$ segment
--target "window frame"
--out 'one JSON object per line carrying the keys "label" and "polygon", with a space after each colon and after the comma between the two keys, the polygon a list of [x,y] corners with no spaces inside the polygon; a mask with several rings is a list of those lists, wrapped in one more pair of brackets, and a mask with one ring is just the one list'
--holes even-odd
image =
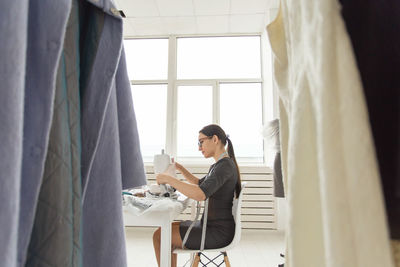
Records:
{"label": "window frame", "polygon": [[[263,48],[265,41],[261,33],[252,33],[250,34],[244,34],[192,35],[180,35],[158,36],[128,37],[123,40],[146,39],[168,39],[168,78],[165,80],[130,80],[131,85],[144,84],[167,84],[167,100],[166,129],[165,152],[175,158],[177,158],[177,98],[178,86],[183,86],[208,85],[213,87],[213,123],[219,124],[219,116],[220,88],[220,83],[261,83],[262,113],[262,126],[267,121],[265,114],[266,105],[265,90],[272,90],[272,83],[268,86],[265,81],[265,58],[266,54]],[[177,79],[177,38],[184,38],[219,37],[253,37],[255,36],[260,38],[260,62],[261,78],[230,79]],[[263,139],[263,157],[262,162],[253,160],[256,158],[242,158],[246,160],[238,163],[241,165],[248,166],[265,166],[267,157],[267,149],[265,141]],[[207,162],[199,156],[198,161],[192,159],[178,158],[179,161],[183,163],[202,166]],[[275,100],[271,98],[272,108],[274,110],[269,113],[276,114]],[[144,161],[147,166],[152,162]]]}

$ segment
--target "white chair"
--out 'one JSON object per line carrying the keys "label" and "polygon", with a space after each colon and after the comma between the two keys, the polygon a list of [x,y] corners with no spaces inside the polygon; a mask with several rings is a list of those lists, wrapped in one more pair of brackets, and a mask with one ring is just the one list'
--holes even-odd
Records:
{"label": "white chair", "polygon": [[[187,249],[174,249],[173,253],[181,254],[182,253],[192,253],[191,262],[191,267],[198,267],[199,262],[204,265],[201,266],[206,266],[210,263],[212,263],[216,266],[222,266],[220,265],[225,262],[225,266],[229,267],[231,266],[226,252],[227,251],[233,248],[240,242],[241,234],[241,210],[243,194],[244,189],[246,185],[246,182],[241,182],[241,191],[238,198],[234,199],[233,202],[232,211],[235,222],[235,230],[234,237],[230,244],[224,247],[215,249],[206,249],[202,250],[198,249],[197,250]],[[212,259],[208,258],[204,253],[206,252],[220,252],[220,254]],[[224,257],[222,262],[218,265],[214,261],[222,255]],[[208,262],[204,264],[200,258],[201,255],[208,259]]]}

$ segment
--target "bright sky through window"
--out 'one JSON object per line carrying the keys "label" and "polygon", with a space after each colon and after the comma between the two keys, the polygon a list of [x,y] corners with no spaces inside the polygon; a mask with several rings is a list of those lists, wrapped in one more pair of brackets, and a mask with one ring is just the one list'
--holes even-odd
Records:
{"label": "bright sky through window", "polygon": [[257,36],[250,36],[248,37],[213,37],[191,38],[179,38],[177,44],[177,55],[178,79],[212,79],[235,78],[261,78],[260,38]]}
{"label": "bright sky through window", "polygon": [[198,150],[197,143],[199,130],[206,125],[212,123],[212,86],[180,86],[178,89],[178,106],[177,135],[177,146],[178,150],[177,153],[178,157],[202,157],[201,153]]}
{"label": "bright sky through window", "polygon": [[168,72],[168,39],[133,39],[131,40],[125,40],[124,43],[127,61],[128,73],[130,80],[166,80]]}
{"label": "bright sky through window", "polygon": [[167,86],[166,84],[159,85],[132,85],[132,94],[138,127],[142,154],[145,160],[152,161],[154,154],[160,154],[161,149],[165,149],[166,129],[166,120]]}
{"label": "bright sky through window", "polygon": [[234,145],[235,153],[241,157],[254,159],[262,162],[263,158],[263,139],[260,133],[262,125],[262,102],[261,83],[232,83],[228,84],[220,84],[220,121],[221,127],[228,130]]}

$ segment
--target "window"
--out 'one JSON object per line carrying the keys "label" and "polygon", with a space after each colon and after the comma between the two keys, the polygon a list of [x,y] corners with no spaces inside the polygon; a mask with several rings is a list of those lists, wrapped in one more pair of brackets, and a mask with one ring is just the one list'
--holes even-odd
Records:
{"label": "window", "polygon": [[166,134],[166,122],[167,84],[147,84],[145,85],[132,85],[132,94],[138,128],[139,130],[139,135],[141,146],[141,150],[144,161],[152,161],[155,154],[159,154],[161,150],[165,148]]}
{"label": "window", "polygon": [[125,40],[124,44],[127,62],[128,74],[131,80],[161,80],[159,79],[167,80],[168,66],[168,39],[132,39],[130,40]]}
{"label": "window", "polygon": [[142,155],[145,162],[151,162],[155,154],[160,153],[161,149],[165,149],[166,143],[167,99],[168,77],[168,39],[133,39],[129,40],[125,40],[124,44],[127,62],[128,74],[132,84],[131,86],[134,108],[135,110]]}
{"label": "window", "polygon": [[214,37],[192,38],[178,38],[177,43],[177,55],[178,79],[215,79],[238,78],[261,78],[260,45],[260,37]]}
{"label": "window", "polygon": [[245,161],[251,161],[262,162],[263,156],[263,139],[259,132],[262,124],[262,98],[261,83],[227,83],[225,84],[220,84],[220,124],[223,129],[229,129],[229,133],[231,137],[236,156],[237,155]]}
{"label": "window", "polygon": [[171,37],[163,39],[133,39],[125,40],[125,49],[127,57],[128,72],[132,85],[132,92],[137,119],[142,152],[145,161],[152,162],[154,155],[164,149],[179,161],[200,163],[210,162],[203,158],[197,147],[198,132],[202,127],[211,123],[218,123],[231,137],[238,162],[264,163],[264,156],[263,139],[260,133],[263,122],[263,81],[262,77],[260,36],[236,36],[232,37]]}
{"label": "window", "polygon": [[204,126],[212,123],[212,86],[179,86],[178,89],[177,114],[177,156],[181,158],[190,158],[195,159],[200,156],[197,145],[198,135],[198,131]]}

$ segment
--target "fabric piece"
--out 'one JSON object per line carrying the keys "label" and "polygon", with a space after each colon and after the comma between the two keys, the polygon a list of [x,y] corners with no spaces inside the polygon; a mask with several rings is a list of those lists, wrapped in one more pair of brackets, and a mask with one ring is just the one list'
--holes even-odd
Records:
{"label": "fabric piece", "polygon": [[27,28],[28,33],[27,38],[25,86],[23,140],[23,155],[21,181],[21,196],[18,227],[18,266],[24,266],[27,254],[30,237],[33,225],[39,191],[43,175],[50,129],[52,118],[52,113],[57,69],[62,48],[66,25],[70,10],[71,2],[66,0],[57,1],[45,0],[30,0],[29,5]]}
{"label": "fabric piece", "polygon": [[282,173],[281,158],[281,154],[279,151],[275,156],[273,169],[274,187],[274,196],[277,197],[281,198],[285,197],[284,193],[283,180]]}
{"label": "fabric piece", "polygon": [[284,197],[283,177],[282,173],[281,160],[281,155],[280,151],[281,151],[279,124],[280,124],[279,119],[275,119],[268,122],[264,127],[262,133],[268,147],[270,151],[275,153],[273,165],[274,190],[274,197]]}
{"label": "fabric piece", "polygon": [[372,129],[385,199],[386,208],[390,230],[391,238],[400,239],[400,137],[400,77],[399,73],[400,65],[400,19],[400,1],[375,1],[341,0],[342,7],[341,11],[349,33],[360,73],[369,114],[369,119]]}
{"label": "fabric piece", "polygon": [[[118,70],[116,74],[116,87],[118,91],[117,97],[118,117],[118,124],[120,144],[122,184],[123,189],[132,188],[147,184],[147,181],[145,176],[144,165],[140,148],[140,142],[137,127],[137,123],[133,105],[132,93],[130,89],[130,82],[128,77],[127,70],[124,48],[122,47],[121,55]],[[174,172],[171,175],[175,174],[175,170],[167,169]]]}
{"label": "fabric piece", "polygon": [[17,266],[17,247],[18,225],[20,198],[21,165],[22,161],[23,135],[24,84],[25,80],[25,67],[26,55],[27,33],[28,1],[20,0],[14,1],[0,1],[0,8],[0,46],[0,78],[1,82],[0,87],[0,123],[1,127],[0,134],[0,205],[0,267],[13,267]]}
{"label": "fabric piece", "polygon": [[50,134],[44,174],[38,200],[34,226],[32,231],[27,262],[25,266],[81,266],[81,238],[80,234],[81,222],[81,190],[80,167],[80,149],[79,82],[79,66],[78,35],[79,31],[78,24],[78,0],[73,1],[65,37],[64,47],[59,63],[51,129]]}
{"label": "fabric piece", "polygon": [[[287,140],[288,140],[290,132],[290,130],[288,127],[288,116],[285,107],[281,98],[280,98],[278,102],[279,115],[280,119],[280,127],[279,125],[280,130],[279,135],[281,140],[286,140],[283,142],[281,141],[281,169],[283,178],[283,182],[284,188],[288,189],[288,181],[287,177],[288,173],[287,174],[288,166],[288,152],[289,154],[288,144]],[[275,73],[280,73],[279,67],[283,67],[284,69],[285,64],[282,65],[282,62],[278,63],[280,64],[276,63],[274,65],[274,69]],[[278,75],[281,76],[285,76],[283,75]],[[278,23],[278,21],[274,22]],[[279,84],[278,82],[275,83]],[[277,77],[277,75],[274,76]],[[272,47],[272,42],[271,45]]]}
{"label": "fabric piece", "polygon": [[266,142],[266,145],[271,152],[276,152],[274,153],[280,152],[281,148],[280,149],[279,129],[279,119],[275,119],[265,123],[267,124],[263,127],[262,134]]}
{"label": "fabric piece", "polygon": [[94,6],[88,1],[79,1],[79,10],[80,44],[79,42],[81,56],[80,61],[80,87],[83,91],[87,87],[91,72],[98,49],[99,40],[100,40],[104,25],[104,21],[105,13],[101,9]]}
{"label": "fabric piece", "polygon": [[[121,192],[122,188],[122,182],[120,166],[119,139],[115,130],[117,126],[116,95],[115,86],[112,90],[99,144],[90,177],[83,206],[83,266],[126,266],[126,254],[124,230],[123,226]],[[114,177],[111,181],[109,177]]]}
{"label": "fabric piece", "polygon": [[305,266],[310,267],[335,266],[393,266],[392,263],[379,177],[362,89],[350,43],[341,18],[338,3],[333,0],[316,1],[281,1],[281,7],[277,17],[267,28],[274,57],[274,72],[276,85],[279,89],[280,105],[282,160],[283,171],[287,184],[286,191],[289,207],[289,224],[287,236],[287,244],[288,248],[286,266]]}
{"label": "fabric piece", "polygon": [[146,181],[143,162],[140,153],[139,142],[130,88],[122,46],[122,22],[119,15],[114,15],[111,10],[116,9],[110,1],[91,1],[82,3],[80,17],[81,35],[86,31],[85,38],[81,37],[81,72],[88,75],[80,87],[81,107],[82,164],[82,226],[83,266],[107,267],[112,266],[126,266],[126,258],[125,235],[123,225],[121,190],[126,186],[133,187],[145,185]]}
{"label": "fabric piece", "polygon": [[400,240],[393,240],[395,239],[391,240],[392,251],[395,264],[394,266],[396,267],[400,267]]}
{"label": "fabric piece", "polygon": [[[184,201],[180,200],[175,200],[168,197],[150,198],[137,197],[129,195],[122,195],[123,201],[124,210],[126,210],[137,216],[140,216],[144,214],[159,211],[171,210],[171,220],[178,217],[184,209],[186,209],[188,202],[188,198]],[[140,202],[144,203],[141,205],[140,204]]]}
{"label": "fabric piece", "polygon": [[[86,107],[82,108],[82,140],[82,180],[83,194],[87,191],[91,173],[100,176],[100,190],[96,187],[89,189],[88,199],[96,201],[109,194],[102,203],[105,211],[98,211],[97,205],[86,206],[86,221],[91,223],[92,215],[99,215],[93,227],[96,231],[90,232],[89,223],[86,224],[86,240],[82,238],[86,262],[85,266],[126,266],[125,244],[122,220],[122,207],[120,194],[123,180],[125,186],[137,186],[146,184],[143,163],[140,154],[134,113],[126,69],[117,69],[121,57],[122,31],[122,23],[119,15],[111,1],[79,1],[80,5],[93,7],[86,13],[80,13],[80,17],[88,17],[93,26],[87,27],[80,23],[80,34],[86,29],[84,41],[75,44],[75,50],[68,54],[64,53],[63,58],[66,68],[65,79],[80,79],[80,99],[76,102],[71,99],[70,91],[66,92],[68,98],[61,98],[58,90],[56,104],[60,103],[61,111],[56,111],[54,128],[52,128],[56,78],[64,42],[67,21],[71,7],[71,1],[63,0],[55,2],[47,0],[39,1],[23,1],[17,0],[9,3],[1,3],[0,31],[4,37],[0,42],[3,59],[7,66],[0,63],[0,73],[3,83],[8,88],[1,92],[1,111],[10,112],[5,120],[1,115],[0,120],[7,129],[1,136],[6,142],[12,135],[13,141],[1,146],[0,153],[8,152],[2,163],[9,164],[2,173],[10,176],[1,181],[1,192],[8,191],[1,196],[6,200],[1,203],[1,217],[0,222],[12,226],[4,228],[7,232],[0,231],[0,235],[4,243],[0,247],[1,266],[24,266],[27,258],[28,245],[31,241],[31,255],[40,255],[34,245],[42,235],[36,235],[40,224],[37,220],[32,238],[31,237],[35,214],[37,219],[42,217],[43,194],[48,189],[42,179],[45,168],[50,130],[54,133],[63,127],[69,127],[71,144],[64,147],[73,154],[79,150],[79,126],[71,118],[80,112],[74,108],[82,99]],[[70,56],[75,57],[79,47],[81,53],[85,48],[87,53],[79,56],[81,76],[78,78],[68,71]],[[75,178],[79,172],[79,160],[73,155],[70,160],[69,173]],[[73,178],[69,188],[63,193],[68,194],[77,189],[79,184]],[[72,218],[69,239],[76,238],[77,228]],[[73,195],[71,200],[63,204],[75,206],[77,197]],[[71,248],[71,261],[79,253],[75,248]],[[128,162],[132,165],[121,167],[120,161],[122,157]],[[45,258],[39,263],[34,263],[31,257],[28,265],[44,265]],[[103,149],[106,143],[114,144],[117,148]],[[70,116],[67,121],[58,119],[62,114]],[[64,143],[66,132],[58,131]],[[65,43],[78,41],[67,37]],[[120,150],[124,143],[129,143],[128,148]],[[116,94],[110,106],[111,92]],[[101,168],[109,168],[111,172],[103,172]],[[100,140],[103,129],[106,135]],[[39,193],[41,205],[37,206]],[[114,81],[117,76],[123,80]],[[112,218],[103,222],[104,217]],[[94,265],[98,258],[100,264]],[[79,203],[84,205],[84,198]],[[104,245],[104,240],[111,241]],[[68,99],[67,103],[60,99]],[[53,229],[58,228],[57,222]],[[121,171],[125,177],[121,178]],[[93,239],[94,245],[90,246]]]}

